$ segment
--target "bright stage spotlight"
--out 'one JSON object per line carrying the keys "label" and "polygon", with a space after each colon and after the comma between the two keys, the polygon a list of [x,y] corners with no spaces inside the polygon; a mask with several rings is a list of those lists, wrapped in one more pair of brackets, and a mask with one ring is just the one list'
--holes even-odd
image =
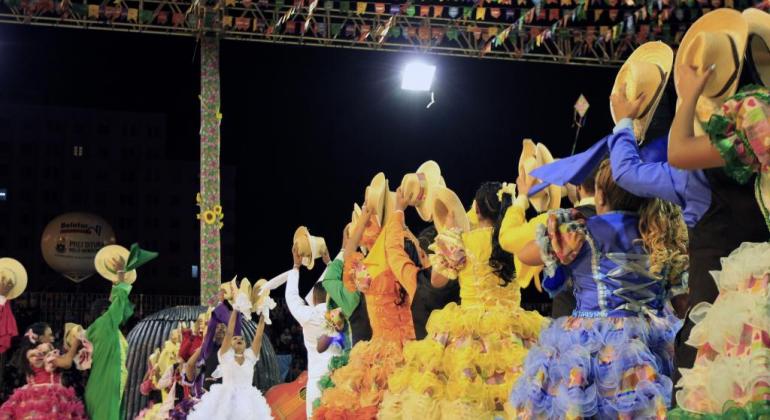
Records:
{"label": "bright stage spotlight", "polygon": [[436,68],[435,66],[419,62],[412,62],[407,64],[403,72],[401,88],[405,90],[422,91],[430,91]]}

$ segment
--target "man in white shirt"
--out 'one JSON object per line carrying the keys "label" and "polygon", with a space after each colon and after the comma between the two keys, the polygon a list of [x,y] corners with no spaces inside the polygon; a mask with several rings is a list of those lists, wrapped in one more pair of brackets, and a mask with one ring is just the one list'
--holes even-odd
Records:
{"label": "man in white shirt", "polygon": [[[331,357],[340,353],[339,346],[330,346],[326,351],[319,353],[317,349],[318,338],[327,333],[325,316],[326,310],[326,293],[320,282],[315,284],[310,294],[306,297],[308,303],[300,297],[298,288],[299,278],[299,270],[302,260],[295,247],[292,251],[294,266],[288,273],[285,291],[285,298],[290,312],[303,329],[304,343],[307,351],[308,367],[308,379],[306,389],[306,411],[308,419],[312,418],[313,402],[322,395],[317,382],[328,372],[328,367]],[[329,264],[329,256],[324,253],[324,263]]]}

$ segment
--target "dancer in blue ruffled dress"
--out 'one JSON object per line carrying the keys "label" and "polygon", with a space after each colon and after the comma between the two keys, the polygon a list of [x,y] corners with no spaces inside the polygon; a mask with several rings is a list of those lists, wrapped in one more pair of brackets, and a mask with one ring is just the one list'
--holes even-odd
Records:
{"label": "dancer in blue ruffled dress", "polygon": [[618,187],[612,179],[609,161],[603,161],[596,176],[596,204],[598,215],[587,220],[576,210],[556,210],[551,212],[547,224],[539,227],[537,240],[530,243],[517,255],[527,265],[545,264],[546,273],[553,277],[543,284],[550,292],[557,293],[567,277],[572,277],[578,307],[571,316],[558,318],[541,334],[537,346],[531,349],[524,364],[524,371],[511,393],[510,403],[515,419],[576,419],[580,418],[623,419],[664,419],[671,398],[672,386],[671,380],[674,337],[682,322],[673,315],[668,298],[686,285],[681,280],[688,264],[685,226],[679,208],[661,200],[637,197]]}

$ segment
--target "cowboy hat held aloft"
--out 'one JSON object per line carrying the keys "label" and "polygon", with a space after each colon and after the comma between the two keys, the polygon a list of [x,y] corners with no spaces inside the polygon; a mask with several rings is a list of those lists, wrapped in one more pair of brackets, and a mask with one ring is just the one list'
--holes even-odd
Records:
{"label": "cowboy hat held aloft", "polygon": [[65,351],[72,347],[74,341],[78,339],[79,334],[84,331],[81,325],[74,323],[65,323],[64,328],[64,332],[63,345]]}
{"label": "cowboy hat held aloft", "polygon": [[414,207],[422,220],[428,222],[432,220],[431,196],[432,192],[436,186],[446,186],[444,179],[441,175],[441,171],[439,166],[436,162],[431,160],[424,163],[413,173],[406,174],[402,179],[400,187],[409,205]]}
{"label": "cowboy hat held aloft", "polygon": [[[632,53],[617,73],[612,90],[612,94],[623,94],[630,101],[636,100],[640,95],[644,94],[638,115],[633,122],[633,131],[638,143],[642,143],[656,109],[662,97],[672,69],[674,55],[672,49],[667,45],[659,41],[644,43]],[[610,106],[613,121],[617,124],[619,120],[614,107],[611,101]]]}
{"label": "cowboy hat held aloft", "polygon": [[263,305],[265,301],[269,296],[270,291],[264,288],[267,283],[267,279],[259,279],[253,286],[251,290],[251,294],[250,299],[252,303],[252,311],[255,312],[259,310]]}
{"label": "cowboy hat held aloft", "polygon": [[141,249],[137,242],[131,245],[130,251],[119,245],[108,245],[99,250],[94,260],[96,269],[99,274],[106,279],[114,283],[118,280],[118,273],[113,266],[114,261],[123,261],[124,281],[129,284],[133,283],[136,279],[137,275],[136,270],[148,262],[158,257],[158,253]]}
{"label": "cowboy hat held aloft", "polygon": [[[353,229],[357,224],[362,214],[362,210],[360,206],[356,203],[354,203],[351,217],[351,221],[346,227],[347,231],[345,233],[345,238],[349,238],[351,233]],[[365,255],[369,251],[362,245],[358,246]]]}
{"label": "cowboy hat held aloft", "polygon": [[696,135],[704,135],[703,126],[724,101],[736,93],[743,64],[748,36],[748,23],[741,13],[735,10],[723,8],[708,12],[692,24],[684,36],[676,53],[674,67],[675,71],[674,75],[675,87],[679,95],[679,75],[677,70],[683,66],[693,66],[699,76],[713,67],[712,73],[707,81],[702,94],[698,99],[696,106],[694,129]]}
{"label": "cowboy hat held aloft", "polygon": [[437,186],[434,192],[432,209],[434,224],[439,233],[446,231],[451,227],[459,228],[462,232],[466,232],[470,230],[470,223],[465,209],[459,198],[453,191],[446,187],[441,186]]}
{"label": "cowboy hat held aloft", "polygon": [[293,245],[302,259],[302,265],[311,270],[314,268],[315,260],[323,255],[327,250],[325,241],[322,237],[318,237],[311,235],[305,226],[301,226],[294,232]]}
{"label": "cowboy hat held aloft", "polygon": [[[531,175],[532,171],[545,165],[552,163],[554,159],[547,147],[541,143],[535,144],[531,139],[525,139],[522,144],[523,148],[522,153],[519,158],[519,175],[524,178],[525,183],[531,184],[534,187],[542,182]],[[549,185],[529,195],[528,199],[538,213],[548,210],[559,208],[561,201],[562,191],[559,186]]]}
{"label": "cowboy hat held aloft", "polygon": [[748,45],[746,53],[747,62],[753,71],[757,82],[761,83],[764,87],[770,87],[770,14],[764,11],[754,8],[748,8],[742,13],[748,25]]}
{"label": "cowboy hat held aloft", "polygon": [[22,294],[27,287],[28,277],[26,270],[20,262],[12,258],[0,258],[0,280],[6,279],[12,283],[12,287],[5,298],[8,299],[14,299]]}
{"label": "cowboy hat held aloft", "polygon": [[95,256],[94,262],[97,273],[104,278],[115,284],[118,280],[118,270],[114,267],[115,262],[120,262],[123,267],[125,272],[124,277],[124,281],[128,284],[133,284],[137,278],[137,272],[134,270],[131,271],[125,270],[130,253],[130,251],[122,246],[118,245],[109,245],[100,249]]}
{"label": "cowboy hat held aloft", "polygon": [[366,188],[365,195],[365,205],[372,206],[375,215],[380,227],[384,227],[388,216],[388,207],[386,201],[390,191],[388,181],[383,172],[380,172],[374,176],[370,183]]}

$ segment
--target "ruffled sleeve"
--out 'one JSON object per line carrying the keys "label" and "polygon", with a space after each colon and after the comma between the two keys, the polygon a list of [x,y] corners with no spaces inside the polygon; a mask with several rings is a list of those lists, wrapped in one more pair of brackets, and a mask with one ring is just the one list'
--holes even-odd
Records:
{"label": "ruffled sleeve", "polygon": [[585,218],[580,212],[574,209],[556,209],[548,213],[547,225],[538,225],[535,240],[540,249],[541,257],[544,263],[546,274],[550,277],[554,276],[559,265],[568,265],[575,259],[585,242],[586,231]]}
{"label": "ruffled sleeve", "polygon": [[748,86],[724,103],[719,111],[711,117],[706,129],[712,143],[725,161],[724,169],[727,174],[740,183],[745,184],[756,173],[770,170],[770,94],[766,88],[755,86]]}
{"label": "ruffled sleeve", "polygon": [[372,280],[364,264],[364,257],[362,253],[355,252],[352,257],[344,261],[344,267],[343,282],[346,289],[352,292],[358,291],[361,292],[366,292],[369,288]]}
{"label": "ruffled sleeve", "polygon": [[457,279],[458,273],[465,266],[466,258],[465,250],[460,229],[450,229],[438,234],[433,244],[428,248],[435,253],[429,256],[432,268],[442,275],[450,279]]}

